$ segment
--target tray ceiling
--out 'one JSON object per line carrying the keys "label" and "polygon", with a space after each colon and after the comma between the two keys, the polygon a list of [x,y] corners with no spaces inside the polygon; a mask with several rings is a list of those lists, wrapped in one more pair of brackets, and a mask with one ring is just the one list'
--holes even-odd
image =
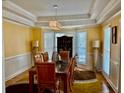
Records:
{"label": "tray ceiling", "polygon": [[95,0],[9,0],[20,6],[24,9],[28,11],[37,16],[54,16],[55,14],[55,8],[54,10],[53,5],[57,4],[58,6],[58,15],[68,15],[83,14],[88,14],[91,8],[92,8],[92,4],[93,4]]}
{"label": "tray ceiling", "polygon": [[[48,23],[49,21],[54,19],[55,17],[55,8],[54,10],[53,5],[58,5],[57,14],[57,19],[61,22],[63,26],[70,26],[83,25],[83,26],[92,24],[97,24],[103,22],[105,18],[109,18],[109,13],[107,12],[108,10],[111,14],[117,12],[121,9],[121,0],[5,0],[3,1],[8,1],[12,3],[13,3],[18,6],[24,10],[28,12],[28,15],[31,14],[36,17],[35,24],[39,26],[41,26],[48,27]],[[13,9],[11,9],[12,7],[5,4],[5,10],[11,10],[11,12],[15,13],[16,12],[20,12],[15,9],[15,11],[13,11],[14,7]],[[23,14],[23,17],[27,18],[28,17]],[[31,19],[31,16],[30,18],[27,19]],[[99,19],[102,18],[102,20]],[[34,18],[33,19],[34,21]]]}

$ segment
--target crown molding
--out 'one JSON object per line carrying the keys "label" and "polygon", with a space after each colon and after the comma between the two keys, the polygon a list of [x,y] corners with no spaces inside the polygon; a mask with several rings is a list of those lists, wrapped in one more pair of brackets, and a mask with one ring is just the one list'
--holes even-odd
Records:
{"label": "crown molding", "polygon": [[[57,20],[62,21],[76,20],[87,19],[91,18],[90,17],[90,15],[88,14],[79,14],[77,15],[69,15],[57,16]],[[45,22],[53,20],[55,20],[55,16],[39,16],[38,18],[37,16],[37,21],[41,22]]]}
{"label": "crown molding", "polygon": [[[102,27],[103,26],[106,24],[107,24],[114,18],[119,15],[121,15],[121,11],[118,12],[111,17],[109,19],[102,23]],[[109,24],[109,25],[110,25],[111,24]]]}
{"label": "crown molding", "polygon": [[[81,29],[86,29],[90,28],[99,27],[101,25],[97,24],[89,24],[87,25],[81,25],[69,26],[63,26],[60,31],[67,30],[71,30],[76,29],[80,30]],[[46,26],[41,26],[43,27],[39,26],[37,26],[43,28],[41,29],[51,30],[50,27]]]}
{"label": "crown molding", "polygon": [[92,19],[97,17],[96,16],[98,15],[97,9],[99,9],[97,7],[99,3],[99,0],[94,0],[93,3],[92,7],[91,7],[89,12],[91,16],[90,18]]}
{"label": "crown molding", "polygon": [[15,4],[10,1],[3,1],[3,7],[2,5],[3,9],[3,18],[8,19],[12,21],[18,22],[21,23],[28,25],[32,25],[30,26],[34,25],[34,22],[36,22],[36,17],[34,15],[27,11]]}
{"label": "crown molding", "polygon": [[[88,25],[84,25],[70,26],[64,26],[63,29],[62,27],[60,31],[56,31],[58,32],[62,32],[66,30],[67,31],[74,31],[72,30],[77,31],[82,31],[82,29],[85,29],[86,30],[90,28],[99,27],[101,25],[97,24],[90,24]],[[42,27],[43,31],[45,30],[49,31],[52,30],[48,27]]]}
{"label": "crown molding", "polygon": [[29,26],[34,26],[34,22],[31,21],[17,15],[5,10],[2,11],[3,17],[3,19],[5,19],[19,23]]}
{"label": "crown molding", "polygon": [[[96,20],[94,19],[85,19],[81,20],[77,20],[63,21],[59,21],[60,24],[62,24],[62,27],[68,26],[72,26],[83,25],[95,24],[96,22]],[[37,26],[41,26],[45,27],[48,26],[49,22],[49,21],[45,22],[36,22],[35,25]]]}
{"label": "crown molding", "polygon": [[7,10],[12,12],[18,15],[26,18],[33,21],[36,21],[36,16],[25,10],[19,6],[10,1],[3,1],[3,6],[2,6],[4,10]]}
{"label": "crown molding", "polygon": [[4,18],[2,20],[3,23],[4,21],[7,22],[18,25],[23,26],[28,28],[32,27],[31,26],[17,22]]}
{"label": "crown molding", "polygon": [[99,15],[96,19],[98,21],[96,22],[100,24],[101,23],[102,23],[109,18],[115,14],[119,11],[121,10],[121,0],[110,0],[110,1],[107,5]]}
{"label": "crown molding", "polygon": [[93,1],[90,8],[88,13],[91,14],[92,14],[92,13],[94,9],[95,4],[96,6],[96,0],[93,0]]}

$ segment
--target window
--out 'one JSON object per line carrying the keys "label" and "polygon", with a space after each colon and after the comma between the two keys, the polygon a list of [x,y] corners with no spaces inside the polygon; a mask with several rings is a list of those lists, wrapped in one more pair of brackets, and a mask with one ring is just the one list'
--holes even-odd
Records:
{"label": "window", "polygon": [[54,32],[44,32],[44,51],[47,52],[48,52],[49,56],[50,61],[51,60],[53,51],[54,51]]}
{"label": "window", "polygon": [[110,67],[110,36],[111,28],[109,27],[105,29],[104,32],[104,49],[103,62],[103,70],[108,76],[110,72],[109,73]]}
{"label": "window", "polygon": [[80,64],[86,64],[86,60],[87,48],[87,32],[77,32],[76,37],[77,47],[76,47],[78,59],[77,57],[77,63]]}

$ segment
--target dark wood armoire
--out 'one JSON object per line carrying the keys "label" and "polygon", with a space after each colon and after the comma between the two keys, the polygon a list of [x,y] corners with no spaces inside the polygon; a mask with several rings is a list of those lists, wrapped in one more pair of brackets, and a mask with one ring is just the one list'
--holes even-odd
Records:
{"label": "dark wood armoire", "polygon": [[73,50],[72,52],[73,48],[72,46],[73,44],[73,37],[65,36],[61,36],[63,37],[57,37],[57,48],[58,54],[60,50],[63,50],[70,51],[70,57],[72,57]]}

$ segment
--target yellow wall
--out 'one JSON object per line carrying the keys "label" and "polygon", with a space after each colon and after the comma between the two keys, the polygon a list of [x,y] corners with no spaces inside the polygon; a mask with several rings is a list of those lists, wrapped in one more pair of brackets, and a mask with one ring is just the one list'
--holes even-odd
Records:
{"label": "yellow wall", "polygon": [[23,54],[31,51],[31,44],[30,46],[32,39],[32,32],[30,28],[31,27],[29,27],[22,25],[16,24],[11,22],[5,21],[3,21],[3,25],[4,37],[4,47],[5,57],[16,56],[14,55]]}
{"label": "yellow wall", "polygon": [[[79,30],[82,31],[87,31],[87,41],[88,39],[87,43],[87,47],[88,47],[87,51],[88,53],[92,53],[93,52],[92,43],[93,40],[100,40],[100,41],[102,45],[102,33],[101,35],[102,31],[102,27],[100,24],[99,26],[86,28],[84,29]],[[68,30],[68,32],[75,31],[75,29],[69,30],[64,29],[66,30],[62,31],[66,33]],[[102,47],[102,46],[101,44],[100,51],[101,53]],[[44,29],[43,31],[45,31]]]}
{"label": "yellow wall", "polygon": [[32,29],[33,35],[32,34],[33,38],[34,41],[38,40],[39,42],[39,51],[43,51],[44,47],[43,42],[44,41],[43,38],[43,34],[42,29],[37,27],[33,27]]}
{"label": "yellow wall", "polygon": [[[102,44],[102,36],[101,38],[102,27],[100,26],[96,27],[88,28],[87,30],[88,36],[88,40],[87,44],[88,48],[88,53],[94,52],[93,51],[92,44],[93,40],[100,40],[100,44]],[[100,53],[101,51],[101,46],[100,48]]]}
{"label": "yellow wall", "polygon": [[[3,23],[4,39],[5,43],[4,41],[5,46],[4,44],[5,53],[5,57],[14,56],[20,54],[27,53],[25,52],[30,52],[31,50],[31,42],[35,40],[38,40],[39,42],[39,50],[42,51],[44,50],[43,36],[43,32],[41,28],[35,27],[29,27],[17,24],[10,22],[4,21]],[[93,50],[92,45],[92,41],[95,40],[100,39],[98,40],[102,41],[101,34],[102,30],[101,26],[97,26],[99,27],[93,27],[86,29],[86,30],[88,34],[88,40],[87,44],[88,48],[88,52],[92,52]]]}

